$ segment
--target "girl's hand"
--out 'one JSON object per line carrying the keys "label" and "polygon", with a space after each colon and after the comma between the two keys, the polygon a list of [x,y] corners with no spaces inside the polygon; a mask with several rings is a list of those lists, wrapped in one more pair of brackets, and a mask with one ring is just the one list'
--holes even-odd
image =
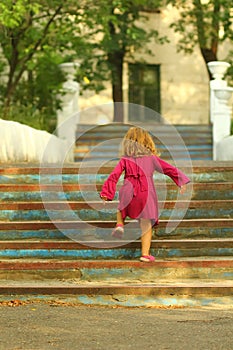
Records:
{"label": "girl's hand", "polygon": [[187,187],[188,186],[184,185],[180,187],[180,193],[183,194],[186,192]]}

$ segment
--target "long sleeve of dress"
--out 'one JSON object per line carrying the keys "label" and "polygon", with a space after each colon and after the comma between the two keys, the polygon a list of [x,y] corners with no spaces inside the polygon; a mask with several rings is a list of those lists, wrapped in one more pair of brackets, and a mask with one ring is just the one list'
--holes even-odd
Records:
{"label": "long sleeve of dress", "polygon": [[105,197],[109,200],[113,200],[114,197],[116,192],[116,186],[119,179],[121,175],[124,170],[124,162],[122,158],[119,163],[116,166],[107,179],[104,183],[100,194],[101,197]]}
{"label": "long sleeve of dress", "polygon": [[178,187],[182,186],[190,182],[190,180],[182,171],[168,163],[156,156],[154,156],[155,164],[155,170],[168,176],[175,182]]}

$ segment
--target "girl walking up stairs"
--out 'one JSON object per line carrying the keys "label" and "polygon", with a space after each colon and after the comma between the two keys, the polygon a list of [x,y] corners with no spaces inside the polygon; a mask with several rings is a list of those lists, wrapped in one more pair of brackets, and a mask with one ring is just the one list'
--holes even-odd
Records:
{"label": "girl walking up stairs", "polygon": [[155,257],[155,261],[148,263],[139,261],[141,254],[140,229],[136,220],[126,220],[125,224],[124,237],[117,239],[111,235],[115,224],[120,183],[116,188],[116,197],[105,206],[99,195],[104,183],[117,163],[114,159],[110,163],[92,161],[75,163],[61,167],[14,165],[0,165],[0,300],[16,298],[52,300],[59,298],[71,300],[75,303],[132,306],[170,306],[232,305],[233,285],[233,164],[229,162],[214,162],[210,160],[193,160],[191,169],[184,163],[179,169],[190,178],[192,185],[181,198],[176,186],[171,179],[160,173],[155,173],[153,177],[156,187],[160,209],[159,226],[152,236],[150,253]]}

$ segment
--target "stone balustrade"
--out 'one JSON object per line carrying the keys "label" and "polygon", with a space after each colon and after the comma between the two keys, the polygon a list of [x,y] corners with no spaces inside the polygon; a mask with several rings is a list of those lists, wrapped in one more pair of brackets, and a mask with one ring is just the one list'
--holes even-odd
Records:
{"label": "stone balustrade", "polygon": [[213,160],[233,160],[233,136],[230,136],[231,132],[232,106],[229,105],[229,102],[232,96],[233,88],[227,86],[227,82],[223,78],[225,73],[230,64],[226,62],[217,61],[213,61],[208,63],[208,67],[214,79],[210,81],[210,117],[213,127]]}

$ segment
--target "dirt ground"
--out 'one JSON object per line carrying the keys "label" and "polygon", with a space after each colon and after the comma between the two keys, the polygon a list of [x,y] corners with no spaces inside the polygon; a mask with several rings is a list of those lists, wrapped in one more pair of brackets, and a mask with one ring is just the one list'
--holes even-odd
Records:
{"label": "dirt ground", "polygon": [[68,350],[139,350],[143,349],[168,350],[233,350],[233,310],[227,309],[172,309],[142,308],[96,307],[81,306],[52,302],[22,303],[16,301],[0,304],[0,350],[47,350],[51,349]]}

